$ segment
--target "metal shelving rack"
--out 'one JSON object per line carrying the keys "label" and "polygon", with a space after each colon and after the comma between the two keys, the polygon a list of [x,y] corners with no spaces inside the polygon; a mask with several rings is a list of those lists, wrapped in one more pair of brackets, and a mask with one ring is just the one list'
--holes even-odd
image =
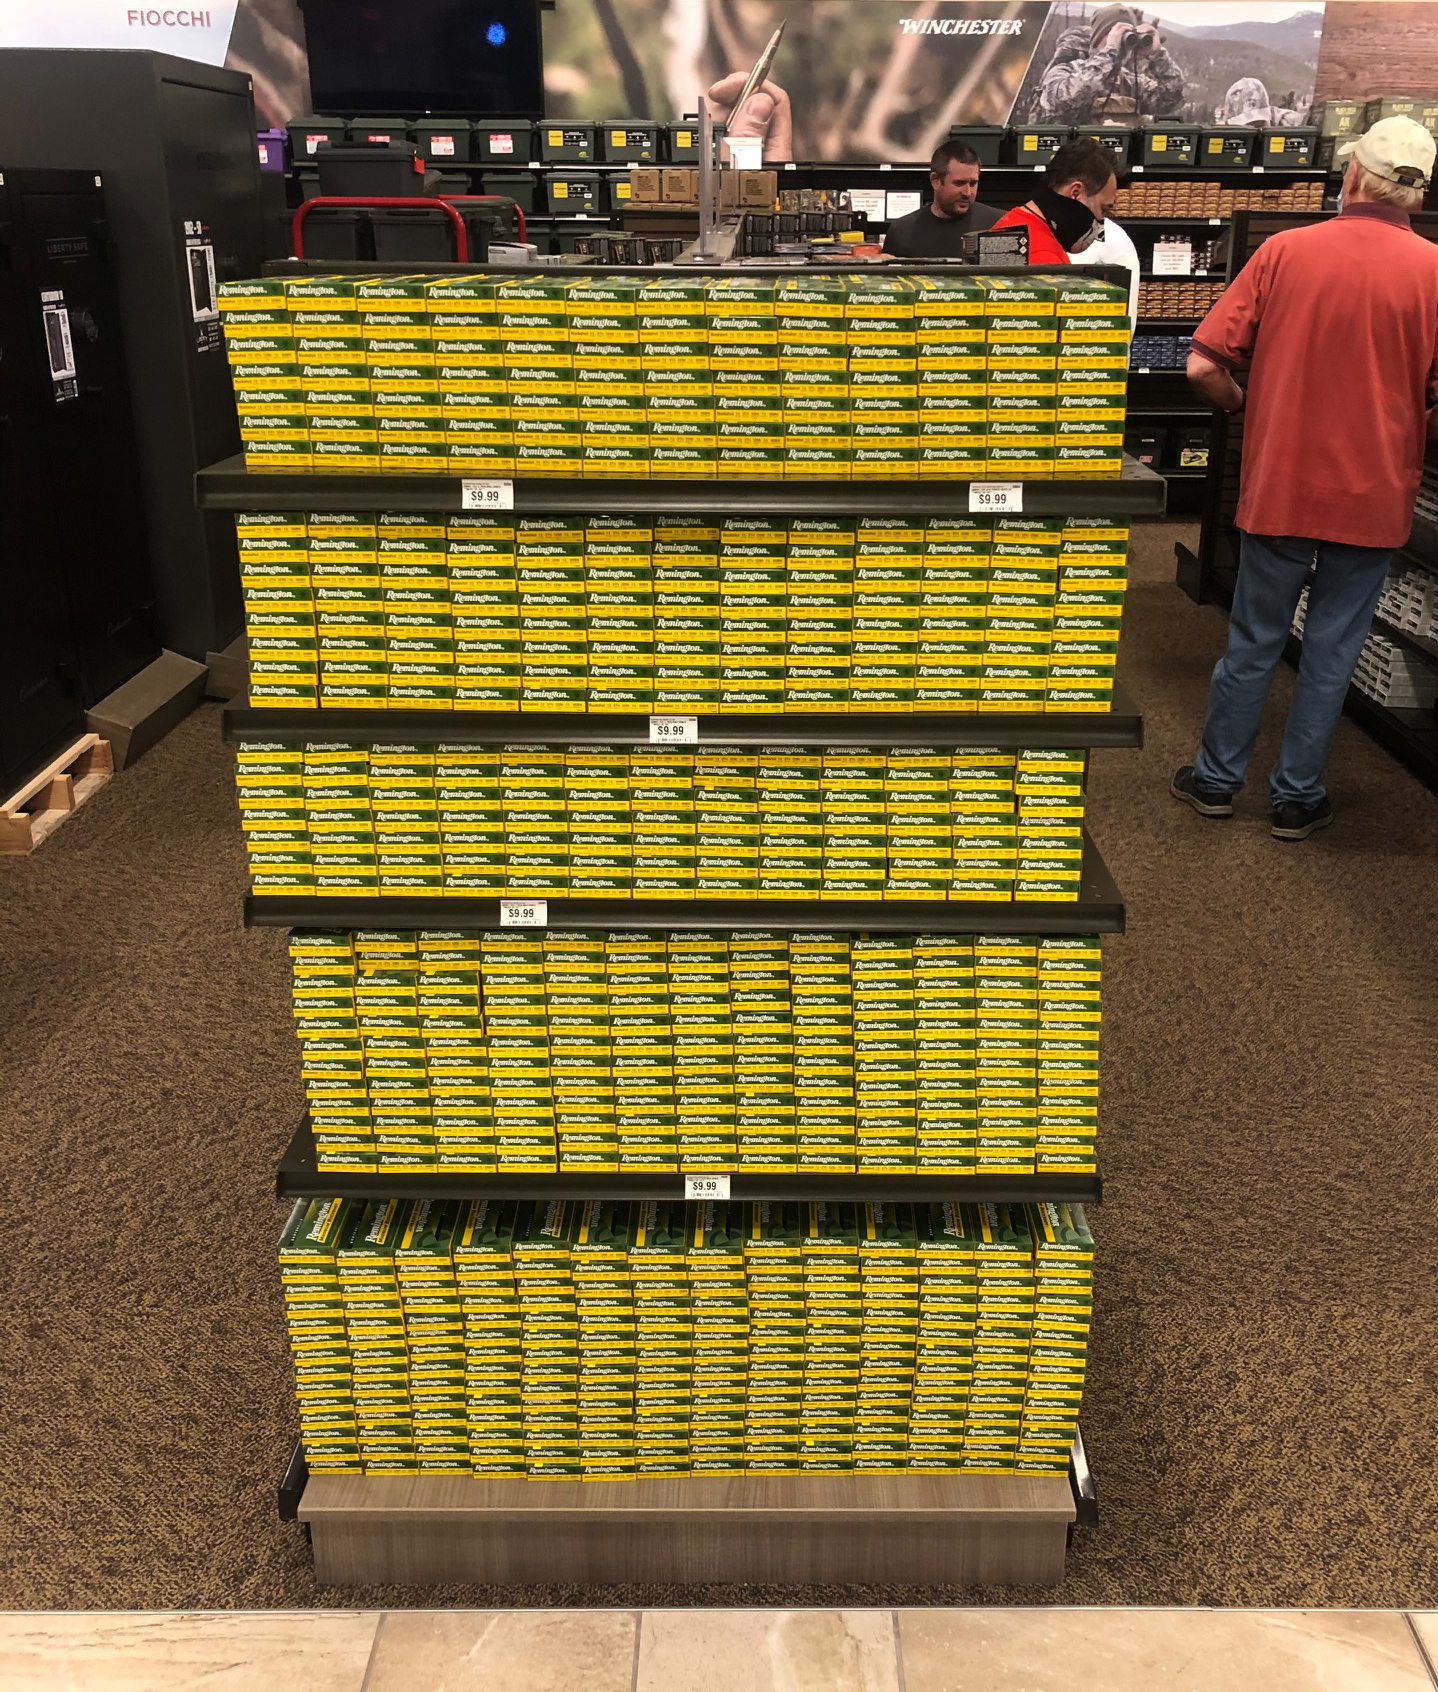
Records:
{"label": "metal shelving rack", "polygon": [[[966,934],[999,929],[1008,934],[1063,935],[1124,932],[1125,912],[1118,890],[1096,846],[1086,833],[1080,896],[1075,901],[1017,901],[874,899],[771,899],[516,897],[439,896],[309,897],[284,894],[247,895],[244,908],[247,926],[344,930],[375,928],[413,930],[436,928],[485,930],[516,926],[545,926],[580,931],[626,930],[659,933],[673,930],[802,932],[815,929],[853,933],[912,932]],[[509,913],[524,907],[538,908],[541,917],[516,922]]]}
{"label": "metal shelving rack", "polygon": [[[551,1198],[680,1201],[686,1196],[683,1177],[660,1173],[520,1175],[386,1172],[373,1174],[324,1171],[317,1166],[308,1120],[301,1123],[277,1166],[276,1192],[281,1199],[324,1196],[349,1197],[546,1199]],[[1003,1203],[1079,1202],[1086,1205],[1102,1203],[1103,1183],[1099,1174],[1014,1176],[825,1174],[821,1170],[792,1175],[740,1172],[729,1176],[731,1201],[924,1202],[980,1202]]]}
{"label": "metal shelving rack", "polygon": [[[455,1476],[308,1475],[297,1451],[280,1486],[280,1513],[306,1523],[320,1581],[588,1580],[1056,1583],[1072,1524],[1096,1519],[1091,1471],[1077,1439],[1069,1475],[903,1474],[771,1475],[576,1483]],[[546,899],[544,917],[554,926],[661,930],[740,927],[1057,934],[1123,931],[1125,909],[1102,856],[1086,836],[1082,893],[1076,902]],[[970,512],[972,483],[619,480],[517,479],[511,489],[515,514],[602,511],[864,515]],[[1138,746],[1143,724],[1132,701],[1119,691],[1110,712],[873,717],[857,713],[700,717],[700,744],[906,744],[987,745]],[[395,742],[400,737],[502,742],[648,741],[648,719],[524,713],[294,711],[236,706],[226,713],[226,735],[302,741],[313,735]],[[197,475],[197,502],[207,509],[459,511],[467,506],[463,477],[250,472],[234,458]],[[318,1170],[306,1122],[279,1161],[276,1192],[285,1197],[340,1195],[679,1196],[683,1177],[642,1173],[499,1176],[434,1173],[355,1175]],[[733,1173],[731,1198],[1055,1200],[1099,1201],[1099,1175],[1001,1177]],[[499,898],[296,898],[250,895],[246,920],[258,925],[496,928],[502,922]],[[1027,515],[1159,515],[1165,506],[1164,478],[1126,459],[1120,479],[1022,482],[1020,499]]]}

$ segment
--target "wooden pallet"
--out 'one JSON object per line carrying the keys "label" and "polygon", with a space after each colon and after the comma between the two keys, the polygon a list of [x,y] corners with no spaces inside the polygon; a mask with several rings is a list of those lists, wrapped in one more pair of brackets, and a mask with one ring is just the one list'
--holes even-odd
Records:
{"label": "wooden pallet", "polygon": [[35,849],[69,814],[112,778],[114,764],[110,744],[96,733],[84,734],[63,754],[0,805],[0,854],[27,854]]}

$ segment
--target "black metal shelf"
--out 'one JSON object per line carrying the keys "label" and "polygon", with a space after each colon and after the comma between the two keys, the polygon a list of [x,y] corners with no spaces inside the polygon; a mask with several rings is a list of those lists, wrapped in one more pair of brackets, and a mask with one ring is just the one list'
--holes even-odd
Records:
{"label": "black metal shelf", "polygon": [[1230,217],[1225,214],[1197,214],[1182,216],[1114,215],[1124,228],[1155,229],[1163,227],[1190,227],[1194,226],[1213,227],[1227,226]]}
{"label": "black metal shelf", "polygon": [[[318,1197],[551,1199],[556,1198],[677,1201],[685,1197],[684,1175],[636,1171],[615,1173],[497,1174],[425,1173],[401,1169],[359,1174],[318,1169],[310,1126],[305,1119],[278,1164],[275,1193],[282,1199]],[[1099,1174],[1013,1176],[839,1173],[815,1171],[791,1175],[738,1170],[729,1176],[729,1199],[740,1202],[761,1200],[896,1203],[958,1202],[1096,1204],[1102,1202],[1103,1182]]]}
{"label": "black metal shelf", "polygon": [[[847,480],[642,478],[514,478],[513,510],[517,515],[597,512],[755,514],[904,516],[970,513],[970,487],[990,484],[945,476],[907,481],[885,478]],[[348,510],[462,511],[464,478],[454,475],[247,470],[240,454],[196,472],[197,501],[201,509],[303,511],[325,507]],[[1040,516],[1157,515],[1164,510],[1164,481],[1127,456],[1119,477],[1111,479],[1053,479],[1022,481],[1023,514]]]}
{"label": "black metal shelf", "polygon": [[[1100,748],[1141,747],[1144,718],[1123,688],[1115,687],[1112,710],[1104,713],[882,713],[722,714],[697,716],[698,746],[970,746]],[[576,745],[650,745],[650,715],[630,713],[490,712],[391,709],[386,711],[233,706],[222,712],[224,738],[294,743],[321,740],[397,743]]]}
{"label": "black metal shelf", "polygon": [[501,905],[544,903],[547,921],[533,931],[554,930],[671,932],[676,931],[799,931],[1059,935],[1124,932],[1126,911],[1110,872],[1093,840],[1085,833],[1079,899],[1072,901],[853,899],[743,899],[546,896],[517,892],[500,896],[473,896],[248,894],[245,899],[246,926],[325,929],[339,931],[453,929],[486,931],[518,926],[501,922]]}
{"label": "black metal shelf", "polygon": [[[1351,684],[1345,697],[1344,712],[1362,727],[1431,789],[1438,791],[1438,715],[1429,710],[1387,707]],[[1300,663],[1302,640],[1290,633],[1285,650],[1285,657],[1295,667]]]}
{"label": "black metal shelf", "polygon": [[1403,647],[1430,664],[1438,665],[1438,642],[1431,644],[1399,627],[1380,615],[1375,614],[1372,627],[1377,633]]}
{"label": "black metal shelf", "polygon": [[1184,327],[1196,327],[1203,319],[1199,317],[1168,317],[1140,315],[1136,321],[1139,327],[1148,326],[1171,327],[1177,328]]}
{"label": "black metal shelf", "polygon": [[1410,535],[1402,550],[1418,563],[1429,569],[1438,568],[1438,521],[1425,516],[1422,512],[1414,511]]}
{"label": "black metal shelf", "polygon": [[1258,165],[1219,166],[1215,165],[1181,166],[1160,166],[1139,164],[1127,167],[1127,174],[1144,176],[1151,179],[1204,181],[1215,179],[1229,183],[1262,174],[1265,178],[1265,187],[1292,181],[1326,179],[1330,172],[1326,167],[1316,166],[1295,168]]}

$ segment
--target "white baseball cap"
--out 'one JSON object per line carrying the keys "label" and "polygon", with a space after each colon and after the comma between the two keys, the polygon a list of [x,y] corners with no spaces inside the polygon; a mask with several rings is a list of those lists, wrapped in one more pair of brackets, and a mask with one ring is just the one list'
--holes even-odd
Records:
{"label": "white baseball cap", "polygon": [[1385,180],[1410,187],[1426,186],[1432,174],[1438,145],[1429,131],[1407,116],[1394,116],[1380,121],[1360,137],[1337,149],[1340,159],[1353,155],[1364,168]]}

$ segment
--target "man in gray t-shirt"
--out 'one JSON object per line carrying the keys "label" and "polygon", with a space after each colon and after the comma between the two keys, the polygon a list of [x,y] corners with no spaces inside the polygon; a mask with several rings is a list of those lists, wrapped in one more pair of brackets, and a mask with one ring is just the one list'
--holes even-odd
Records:
{"label": "man in gray t-shirt", "polygon": [[999,210],[976,201],[980,172],[978,154],[966,143],[954,141],[942,144],[931,158],[930,173],[933,198],[930,203],[890,224],[883,243],[886,255],[912,259],[961,259],[964,235],[992,228],[1001,214]]}

